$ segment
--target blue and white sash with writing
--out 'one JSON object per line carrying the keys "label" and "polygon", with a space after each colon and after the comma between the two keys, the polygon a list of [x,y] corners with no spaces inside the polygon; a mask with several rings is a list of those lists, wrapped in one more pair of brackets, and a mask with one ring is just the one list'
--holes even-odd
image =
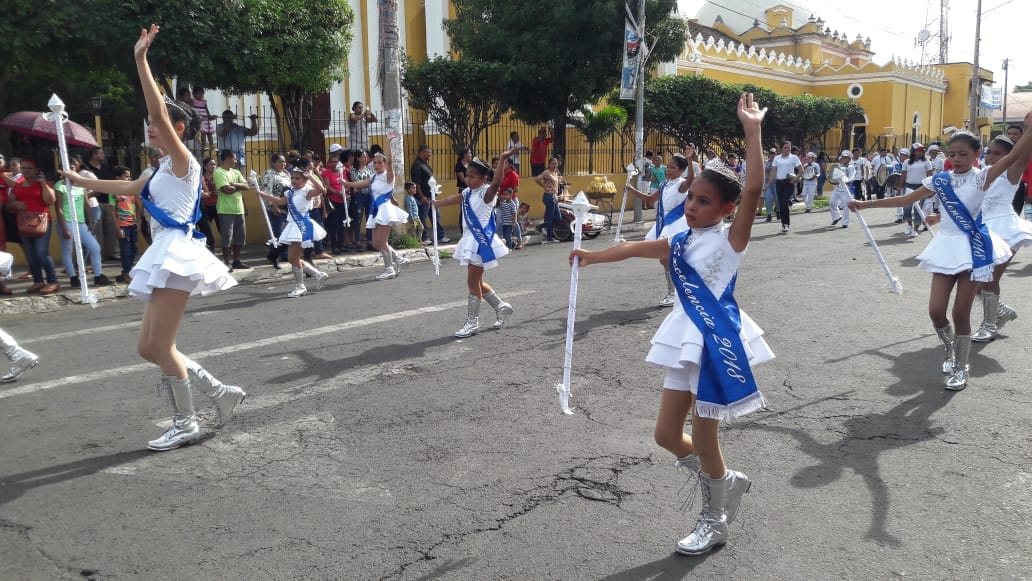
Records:
{"label": "blue and white sash with writing", "polygon": [[483,226],[473,211],[470,201],[470,199],[473,194],[471,189],[467,188],[463,193],[463,212],[466,224],[470,232],[478,244],[478,248],[477,252],[484,264],[495,261],[496,257],[492,247],[492,243],[496,232],[495,214],[492,210],[487,226]]}
{"label": "blue and white sash with writing", "polygon": [[144,207],[151,216],[164,228],[181,230],[196,239],[203,239],[207,237],[201,232],[193,227],[201,218],[201,203],[202,183],[199,182],[196,199],[195,198],[194,209],[190,222],[182,223],[176,221],[172,218],[152,201],[152,195],[150,191],[150,185],[157,173],[156,171],[148,180],[145,184],[141,193],[142,202]]}
{"label": "blue and white sash with writing", "polygon": [[663,202],[663,192],[669,182],[665,181],[660,184],[658,192],[659,192],[656,216],[662,216],[662,220],[657,219],[655,227],[655,235],[658,239],[663,229],[675,222],[684,215],[684,210],[686,197],[674,208],[665,213]]}
{"label": "blue and white sash with writing", "polygon": [[[706,285],[699,273],[689,265],[684,256],[686,245],[691,229],[671,237],[671,272],[681,305],[702,336],[704,343],[700,363],[700,373],[696,402],[698,416],[725,420],[742,415],[763,406],[764,400],[757,387],[741,337],[741,322],[739,309],[733,295],[737,274],[734,275],[719,300]],[[692,245],[706,245],[705,235]],[[727,243],[722,237],[718,243]]]}
{"label": "blue and white sash with writing", "polygon": [[312,222],[309,212],[301,213],[293,202],[294,189],[290,188],[286,195],[288,212],[298,229],[301,236],[301,241],[302,247],[311,247],[314,242],[314,230]]}
{"label": "blue and white sash with writing", "polygon": [[971,281],[988,282],[992,280],[993,272],[993,248],[989,230],[984,223],[980,211],[977,216],[973,217],[954,191],[951,178],[951,172],[945,171],[933,176],[932,183],[941,207],[941,211],[949,216],[957,225],[960,229],[968,235],[970,241],[972,261]]}

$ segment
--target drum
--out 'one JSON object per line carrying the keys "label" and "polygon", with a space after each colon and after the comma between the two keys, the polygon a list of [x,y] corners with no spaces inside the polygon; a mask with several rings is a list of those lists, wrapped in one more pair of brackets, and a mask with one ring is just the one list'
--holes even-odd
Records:
{"label": "drum", "polygon": [[896,189],[900,187],[902,180],[902,173],[893,173],[887,177],[885,187],[892,189]]}
{"label": "drum", "polygon": [[844,170],[840,167],[834,167],[831,173],[829,180],[832,184],[837,185],[841,184],[845,176]]}
{"label": "drum", "polygon": [[884,187],[886,184],[889,177],[889,169],[887,165],[883,164],[878,168],[875,179],[880,187]]}
{"label": "drum", "polygon": [[812,164],[808,164],[803,167],[802,176],[803,180],[813,180],[816,176],[816,171]]}

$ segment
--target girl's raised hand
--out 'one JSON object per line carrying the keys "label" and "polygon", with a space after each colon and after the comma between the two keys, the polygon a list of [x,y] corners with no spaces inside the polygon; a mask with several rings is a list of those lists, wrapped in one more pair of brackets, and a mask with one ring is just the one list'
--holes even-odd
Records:
{"label": "girl's raised hand", "polygon": [[134,48],[134,56],[138,58],[144,57],[149,47],[160,30],[160,27],[152,23],[149,29],[142,29]]}
{"label": "girl's raised hand", "polygon": [[738,105],[738,117],[744,126],[751,126],[758,127],[761,125],[768,108],[760,108],[755,101],[752,93],[743,93],[740,98]]}

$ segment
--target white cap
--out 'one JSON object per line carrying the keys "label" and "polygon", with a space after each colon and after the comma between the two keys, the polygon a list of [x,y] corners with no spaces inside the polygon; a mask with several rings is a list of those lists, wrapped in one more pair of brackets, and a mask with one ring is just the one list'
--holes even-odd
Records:
{"label": "white cap", "polygon": [[814,158],[818,157],[816,153],[811,151],[806,154],[806,157],[810,158],[810,157]]}
{"label": "white cap", "polygon": [[334,143],[329,146],[329,151],[330,153],[334,153],[343,150],[343,148],[340,144],[336,143]]}
{"label": "white cap", "polygon": [[920,149],[924,149],[924,146],[920,143],[913,143],[911,147],[911,148],[915,150]]}
{"label": "white cap", "polygon": [[847,150],[843,150],[839,157],[847,157],[852,158],[853,154],[849,151]]}
{"label": "white cap", "polygon": [[928,151],[940,151],[940,146],[936,144],[933,144],[928,147]]}
{"label": "white cap", "polygon": [[905,148],[900,148],[897,153],[901,156],[908,156],[911,154],[910,153],[909,149]]}

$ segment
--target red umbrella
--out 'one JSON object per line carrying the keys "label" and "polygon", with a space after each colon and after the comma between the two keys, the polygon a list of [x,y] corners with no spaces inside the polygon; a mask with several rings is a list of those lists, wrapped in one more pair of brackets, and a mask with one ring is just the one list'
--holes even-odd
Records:
{"label": "red umbrella", "polygon": [[[22,111],[7,116],[0,123],[0,127],[13,131],[33,136],[57,141],[55,122],[45,118],[43,113],[28,111]],[[84,147],[97,147],[98,145],[92,133],[83,126],[71,121],[64,121],[64,131],[66,142],[70,145]]]}

